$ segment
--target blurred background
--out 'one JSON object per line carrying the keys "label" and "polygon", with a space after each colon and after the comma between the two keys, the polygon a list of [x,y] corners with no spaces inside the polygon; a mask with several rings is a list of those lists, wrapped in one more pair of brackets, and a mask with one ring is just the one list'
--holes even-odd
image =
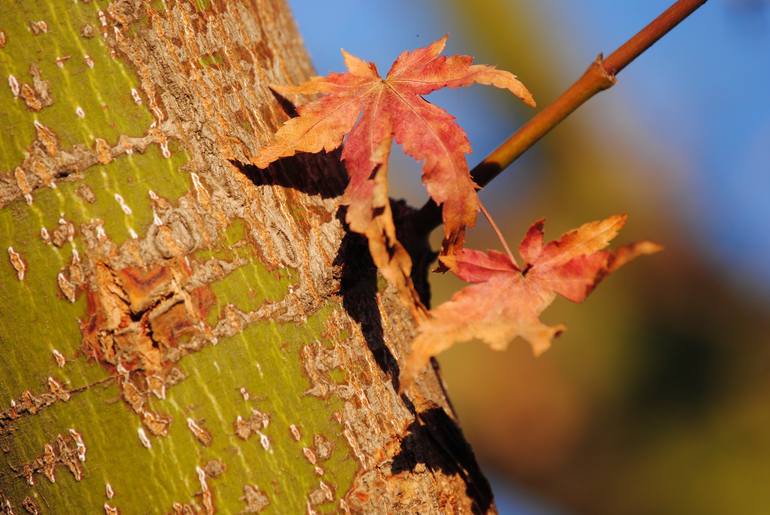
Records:
{"label": "blurred background", "polygon": [[[465,432],[494,487],[501,514],[770,514],[770,99],[770,2],[763,0],[712,0],[619,75],[618,86],[594,98],[480,193],[511,244],[517,244],[530,222],[544,216],[550,239],[587,221],[626,211],[631,218],[619,241],[649,238],[665,244],[666,252],[639,260],[604,282],[582,306],[559,298],[543,317],[547,323],[565,322],[569,329],[544,356],[535,359],[525,342],[515,341],[506,352],[496,353],[477,343],[462,344],[438,358]],[[376,63],[383,75],[400,50],[423,46],[449,32],[448,53],[463,53],[518,74],[543,107],[578,77],[599,51],[610,52],[668,6],[671,1],[545,0],[408,1],[404,0],[289,0],[318,74],[343,70],[340,48]],[[533,113],[495,88],[475,87],[432,94],[429,99],[454,114],[469,135],[474,151],[468,158],[471,167]],[[396,151],[391,166],[392,195],[420,206],[426,197],[419,181],[419,166]],[[450,277],[433,275],[434,305],[447,299],[461,285]],[[499,247],[483,218],[469,236],[470,247]]]}

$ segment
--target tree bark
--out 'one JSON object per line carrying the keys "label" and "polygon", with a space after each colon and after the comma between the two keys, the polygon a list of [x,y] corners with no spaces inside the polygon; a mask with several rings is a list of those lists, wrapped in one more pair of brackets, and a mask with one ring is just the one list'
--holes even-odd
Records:
{"label": "tree bark", "polygon": [[0,89],[0,238],[8,257],[0,268],[0,400],[0,509],[4,513],[74,513],[388,512],[493,512],[491,491],[457,425],[436,371],[427,371],[407,396],[397,394],[398,370],[414,331],[414,323],[392,290],[378,279],[363,241],[344,228],[337,201],[347,179],[336,155],[306,156],[283,160],[264,173],[242,164],[269,136],[292,108],[272,95],[269,84],[296,83],[308,77],[312,69],[286,5],[281,0],[0,1],[0,70],[5,86]]}

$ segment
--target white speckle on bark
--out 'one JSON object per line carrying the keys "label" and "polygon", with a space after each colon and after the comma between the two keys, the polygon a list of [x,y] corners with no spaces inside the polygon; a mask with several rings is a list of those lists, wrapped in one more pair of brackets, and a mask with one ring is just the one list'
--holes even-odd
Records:
{"label": "white speckle on bark", "polygon": [[250,395],[246,388],[245,387],[241,387],[240,389],[240,393],[245,401],[248,401],[250,397]]}
{"label": "white speckle on bark", "polygon": [[65,56],[61,56],[56,58],[56,64],[58,67],[63,69],[64,67],[65,62],[71,58],[70,54]]}
{"label": "white speckle on bark", "polygon": [[63,272],[59,272],[57,275],[57,281],[59,288],[67,299],[73,304],[76,300],[76,288],[74,284],[67,279]]}
{"label": "white speckle on bark", "polygon": [[272,454],[272,450],[270,446],[270,442],[268,436],[261,432],[262,431],[257,430],[257,434],[258,433],[260,438],[260,442],[263,448],[264,449]]}
{"label": "white speckle on bark", "polygon": [[128,380],[129,374],[129,372],[122,363],[120,360],[116,366],[116,370],[120,376]]}
{"label": "white speckle on bark", "polygon": [[123,212],[127,215],[132,215],[132,209],[128,206],[123,198],[119,193],[115,193],[114,196],[115,200],[117,201],[121,208]]}
{"label": "white speckle on bark", "polygon": [[195,437],[202,443],[207,446],[211,444],[211,436],[209,432],[203,428],[192,418],[188,417],[186,420],[188,427]]}
{"label": "white speckle on bark", "polygon": [[311,464],[315,465],[317,461],[315,454],[312,450],[306,447],[303,447],[302,450],[303,453],[306,458]]}
{"label": "white speckle on bark", "polygon": [[14,98],[18,98],[18,97],[20,93],[20,86],[18,82],[18,81],[14,75],[9,75],[8,78],[8,83]]}
{"label": "white speckle on bark", "polygon": [[209,197],[209,193],[205,188],[200,180],[200,178],[197,173],[193,172],[192,171],[191,176],[194,188],[199,201],[205,198],[207,202]]}
{"label": "white speckle on bark", "polygon": [[142,100],[140,95],[136,88],[131,88],[131,95],[134,101],[137,105],[141,105],[142,104]]}
{"label": "white speckle on bark", "polygon": [[66,364],[66,360],[62,353],[56,349],[55,348],[52,352],[52,353],[57,364],[59,368],[63,368]]}
{"label": "white speckle on bark", "polygon": [[138,235],[134,229],[130,227],[128,229],[130,237],[133,239],[138,239]]}
{"label": "white speckle on bark", "polygon": [[21,281],[24,279],[26,272],[27,267],[25,263],[19,253],[14,250],[12,246],[9,246],[7,250],[8,250],[9,257],[11,264],[16,271],[18,280]]}
{"label": "white speckle on bark", "polygon": [[99,20],[102,27],[106,27],[107,25],[107,19],[105,13],[100,9],[98,13]]}
{"label": "white speckle on bark", "polygon": [[114,496],[114,492],[113,488],[109,482],[107,482],[105,486],[105,493],[108,499],[112,499]]}
{"label": "white speckle on bark", "polygon": [[295,441],[299,441],[301,438],[301,434],[299,428],[294,424],[290,424],[289,428],[292,435],[295,440]]}
{"label": "white speckle on bark", "polygon": [[169,142],[165,141],[161,143],[160,144],[161,152],[164,158],[169,158],[171,157],[171,153],[168,147],[168,143]]}
{"label": "white speckle on bark", "polygon": [[30,22],[30,28],[34,35],[37,35],[49,32],[48,31],[48,27],[47,23],[43,20],[36,21]]}
{"label": "white speckle on bark", "polygon": [[206,479],[206,474],[204,470],[199,466],[196,466],[196,471],[201,488],[202,492],[207,492],[209,489]]}
{"label": "white speckle on bark", "polygon": [[78,460],[85,463],[86,455],[86,447],[82,438],[81,434],[73,428],[69,428],[69,432],[74,441],[75,441]]}
{"label": "white speckle on bark", "polygon": [[151,442],[142,427],[138,427],[137,432],[138,436],[141,443],[145,448],[149,449],[153,448]]}
{"label": "white speckle on bark", "polygon": [[104,507],[105,515],[119,515],[119,513],[118,509],[105,502],[103,506]]}
{"label": "white speckle on bark", "polygon": [[84,56],[84,60],[87,66],[91,69],[93,69],[95,64],[93,60],[89,54],[85,54]]}
{"label": "white speckle on bark", "polygon": [[51,242],[50,235],[48,231],[45,227],[42,227],[40,231],[40,235],[44,242],[49,243],[50,245]]}
{"label": "white speckle on bark", "polygon": [[77,106],[76,110],[75,111],[77,116],[82,119],[83,118],[85,117],[85,113],[81,106]]}

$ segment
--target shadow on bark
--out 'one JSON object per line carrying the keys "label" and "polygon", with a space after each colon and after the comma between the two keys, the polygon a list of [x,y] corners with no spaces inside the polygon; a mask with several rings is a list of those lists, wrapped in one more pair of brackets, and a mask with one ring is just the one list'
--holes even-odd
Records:
{"label": "shadow on bark", "polygon": [[486,513],[492,506],[493,494],[490,486],[478,465],[472,450],[455,421],[440,407],[434,407],[418,413],[416,419],[408,428],[406,437],[401,441],[401,451],[392,459],[391,470],[393,474],[415,470],[418,464],[422,464],[430,471],[439,470],[446,475],[460,475],[466,486],[466,493],[473,502],[473,513]]}
{"label": "shadow on bark", "polygon": [[398,392],[400,370],[396,359],[385,343],[381,316],[377,302],[377,271],[370,255],[365,237],[349,231],[344,223],[344,207],[338,211],[338,216],[347,228],[333,265],[341,267],[340,292],[345,310],[359,324],[368,347],[380,369],[389,376],[394,389]]}
{"label": "shadow on bark", "polygon": [[[346,207],[342,206],[335,214],[346,230],[333,264],[341,269],[340,292],[345,310],[360,326],[368,347],[381,370],[390,377],[395,391],[399,389],[399,368],[397,360],[385,343],[381,316],[377,302],[377,271],[370,255],[365,237],[349,230],[345,221]],[[255,186],[280,186],[297,190],[310,195],[319,195],[324,198],[333,198],[341,196],[348,182],[347,176],[339,157],[339,150],[331,153],[308,154],[304,153],[280,159],[263,169],[250,164],[231,161]],[[435,260],[436,253],[432,251],[425,234],[415,230],[410,220],[416,211],[403,201],[390,201],[399,239],[410,254],[413,262],[412,278],[418,293],[425,304],[429,306],[430,290],[427,277],[430,264]]]}
{"label": "shadow on bark", "polygon": [[[367,345],[380,369],[389,376],[396,391],[399,387],[399,367],[396,359],[385,343],[381,316],[377,302],[377,270],[371,258],[365,237],[349,230],[345,221],[346,208],[342,206],[336,214],[346,231],[333,263],[340,271],[340,292],[344,308],[353,320],[359,324]],[[257,186],[275,185],[294,189],[310,195],[320,195],[324,198],[332,198],[341,196],[347,184],[347,176],[339,159],[339,152],[312,154],[304,153],[278,160],[265,169],[235,161],[231,162]]]}
{"label": "shadow on bark", "polygon": [[254,165],[237,161],[229,161],[237,168],[256,186],[271,186],[275,185],[294,189],[310,195],[319,195],[323,198],[337,198],[343,193],[348,181],[347,176],[339,157],[339,150],[329,153],[322,152],[318,154],[302,153],[277,160],[264,169],[259,168]]}

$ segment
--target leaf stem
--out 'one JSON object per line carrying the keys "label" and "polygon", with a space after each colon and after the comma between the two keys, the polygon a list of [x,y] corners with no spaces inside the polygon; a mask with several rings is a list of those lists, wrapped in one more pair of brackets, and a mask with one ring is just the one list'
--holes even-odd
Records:
{"label": "leaf stem", "polygon": [[479,205],[480,209],[496,234],[504,249],[507,255],[511,261],[514,265],[518,266],[517,260],[509,247],[505,238],[489,212],[481,201],[479,201]]}
{"label": "leaf stem", "polygon": [[[488,183],[581,105],[598,93],[613,86],[616,82],[616,75],[646,50],[706,2],[708,0],[678,0],[649,24],[609,55],[606,59],[600,54],[579,79],[550,104],[530,119],[475,167],[471,171],[471,176],[479,187],[484,187]],[[415,215],[415,224],[428,232],[442,224],[441,209],[430,199]]]}

